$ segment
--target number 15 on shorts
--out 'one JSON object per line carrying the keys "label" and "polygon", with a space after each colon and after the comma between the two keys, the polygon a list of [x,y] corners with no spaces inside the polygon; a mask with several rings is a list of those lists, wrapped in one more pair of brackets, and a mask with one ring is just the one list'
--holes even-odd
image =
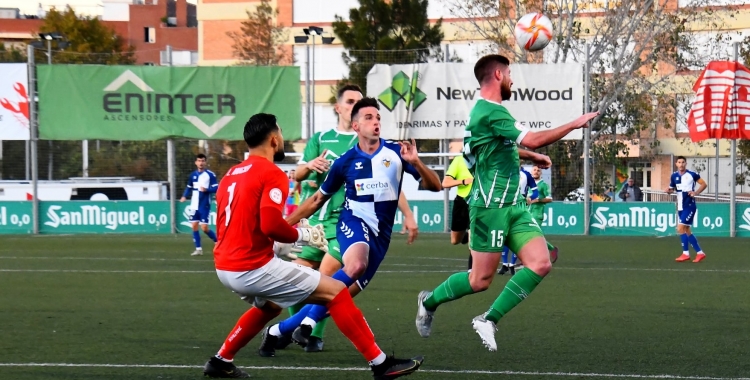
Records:
{"label": "number 15 on shorts", "polygon": [[502,230],[491,230],[491,247],[494,248],[499,248],[503,246],[504,240],[504,231]]}

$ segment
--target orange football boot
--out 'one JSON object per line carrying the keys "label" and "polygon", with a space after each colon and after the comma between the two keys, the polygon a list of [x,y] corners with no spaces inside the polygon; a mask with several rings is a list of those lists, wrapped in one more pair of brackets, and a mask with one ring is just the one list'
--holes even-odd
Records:
{"label": "orange football boot", "polygon": [[688,261],[690,260],[690,256],[688,255],[683,254],[674,260],[677,262],[681,262]]}
{"label": "orange football boot", "polygon": [[705,259],[706,255],[704,254],[698,254],[694,260],[691,262],[696,263],[697,263]]}

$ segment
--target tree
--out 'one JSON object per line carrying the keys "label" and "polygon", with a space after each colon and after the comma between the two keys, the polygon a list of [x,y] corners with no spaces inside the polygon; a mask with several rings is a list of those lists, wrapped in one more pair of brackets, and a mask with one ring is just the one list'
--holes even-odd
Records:
{"label": "tree", "polygon": [[[127,47],[124,39],[111,28],[105,25],[97,17],[77,15],[71,7],[67,6],[63,12],[53,8],[47,13],[40,29],[40,33],[51,33],[55,32],[61,34],[68,46],[61,50],[57,41],[53,41],[52,48],[63,51],[53,53],[53,63],[68,63],[79,64],[84,63],[107,64],[135,64],[135,56],[133,47]],[[41,50],[37,49],[37,62],[46,62],[46,58]]]}
{"label": "tree", "polygon": [[269,0],[262,0],[253,12],[247,11],[248,20],[242,21],[240,31],[226,32],[233,41],[234,56],[240,59],[240,65],[250,65],[265,66],[278,65],[290,59],[290,51],[282,45],[288,40],[288,31],[282,26],[276,24],[275,20],[279,13],[278,9],[274,10],[271,6]]}
{"label": "tree", "polygon": [[[709,26],[712,30],[720,30],[722,21],[714,8],[707,7],[708,0],[686,0],[687,5],[676,10],[673,0],[626,0],[599,2],[610,6],[605,9],[592,9],[596,3],[583,0],[467,0],[446,0],[454,14],[470,21],[464,30],[493,42],[498,51],[509,56],[512,61],[522,63],[588,62],[591,68],[591,109],[602,114],[591,122],[591,156],[595,164],[595,171],[611,171],[622,163],[617,154],[628,154],[628,142],[641,146],[641,157],[655,151],[659,141],[653,138],[654,128],[669,126],[670,116],[675,114],[675,93],[688,92],[692,82],[681,74],[689,74],[712,55],[696,53],[704,48],[688,29],[689,25]],[[583,144],[579,141],[562,141],[544,149],[553,159],[553,176],[556,180],[555,197],[559,199],[583,184]],[[515,44],[512,33],[516,23],[525,13],[543,11],[552,19],[555,34],[553,41],[541,52],[527,52]],[[593,188],[598,192],[618,182],[616,176],[593,174]],[[585,54],[587,42],[590,50],[588,59]],[[723,12],[733,12],[724,7]]]}
{"label": "tree", "polygon": [[12,46],[7,48],[3,43],[0,43],[0,63],[22,63],[27,61],[26,53],[18,48]]}
{"label": "tree", "polygon": [[444,37],[442,30],[442,18],[432,25],[428,22],[427,13],[428,0],[359,0],[360,7],[349,9],[349,22],[337,15],[336,20],[332,25],[335,34],[347,50],[342,56],[349,69],[349,76],[338,83],[355,83],[365,90],[366,86],[366,77],[373,65],[380,63],[395,64],[418,63],[427,62],[429,58],[442,58],[440,44]]}

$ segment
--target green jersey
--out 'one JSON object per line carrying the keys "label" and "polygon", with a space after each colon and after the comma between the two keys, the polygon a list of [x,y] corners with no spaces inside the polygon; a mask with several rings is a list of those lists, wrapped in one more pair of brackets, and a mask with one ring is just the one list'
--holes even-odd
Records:
{"label": "green jersey", "polygon": [[[342,132],[335,129],[327,131],[315,133],[309,140],[299,164],[303,164],[313,160],[325,152],[325,158],[329,161],[329,165],[354,146],[358,141],[356,132]],[[340,190],[331,196],[329,200],[310,219],[311,222],[316,221],[325,221],[333,218],[333,222],[336,223],[345,199],[345,190],[343,185]],[[314,191],[310,192],[303,200],[312,195],[325,180],[327,173],[318,173],[313,171],[309,174],[307,179],[315,182],[317,186]]]}
{"label": "green jersey", "polygon": [[[539,200],[546,199],[551,199],[551,194],[549,186],[541,178],[537,181],[538,197]],[[532,203],[529,208],[532,215],[535,219],[539,219],[543,218],[544,214],[545,203]]]}
{"label": "green jersey", "polygon": [[466,129],[464,141],[464,156],[468,166],[474,177],[471,196],[468,202],[470,206],[486,208],[501,208],[515,205],[519,193],[520,165],[517,146],[522,140],[528,131],[517,127],[516,122],[505,107],[498,103],[488,101],[480,98],[471,111]]}
{"label": "green jersey", "polygon": [[[453,159],[446,173],[446,175],[451,177],[456,180],[461,181],[467,179],[473,179],[472,175],[467,166],[466,162],[462,156],[457,156],[453,158]],[[463,198],[468,198],[471,190],[471,184],[465,185],[457,185],[457,195]]]}

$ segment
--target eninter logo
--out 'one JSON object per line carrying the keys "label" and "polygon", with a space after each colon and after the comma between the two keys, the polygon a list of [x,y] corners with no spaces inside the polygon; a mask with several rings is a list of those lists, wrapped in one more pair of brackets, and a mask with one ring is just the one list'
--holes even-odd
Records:
{"label": "eninter logo", "polygon": [[[157,93],[142,79],[130,70],[126,70],[119,76],[103,89],[103,110],[108,114],[104,116],[104,121],[174,121],[175,107],[183,116],[187,120],[207,136],[211,137],[219,131],[235,118],[236,108],[236,98],[230,94],[203,94]],[[206,124],[202,119],[194,115],[185,115],[191,111],[199,115],[212,114],[217,114],[221,115],[226,112],[233,114],[222,116],[211,125]],[[129,82],[144,93],[130,92],[121,93],[116,91]]]}
{"label": "eninter logo", "polygon": [[427,99],[427,95],[417,87],[419,72],[415,70],[411,79],[402,70],[392,78],[392,83],[390,87],[383,91],[378,97],[379,102],[392,113],[393,110],[402,99],[405,102],[406,108],[411,108],[415,112]]}

